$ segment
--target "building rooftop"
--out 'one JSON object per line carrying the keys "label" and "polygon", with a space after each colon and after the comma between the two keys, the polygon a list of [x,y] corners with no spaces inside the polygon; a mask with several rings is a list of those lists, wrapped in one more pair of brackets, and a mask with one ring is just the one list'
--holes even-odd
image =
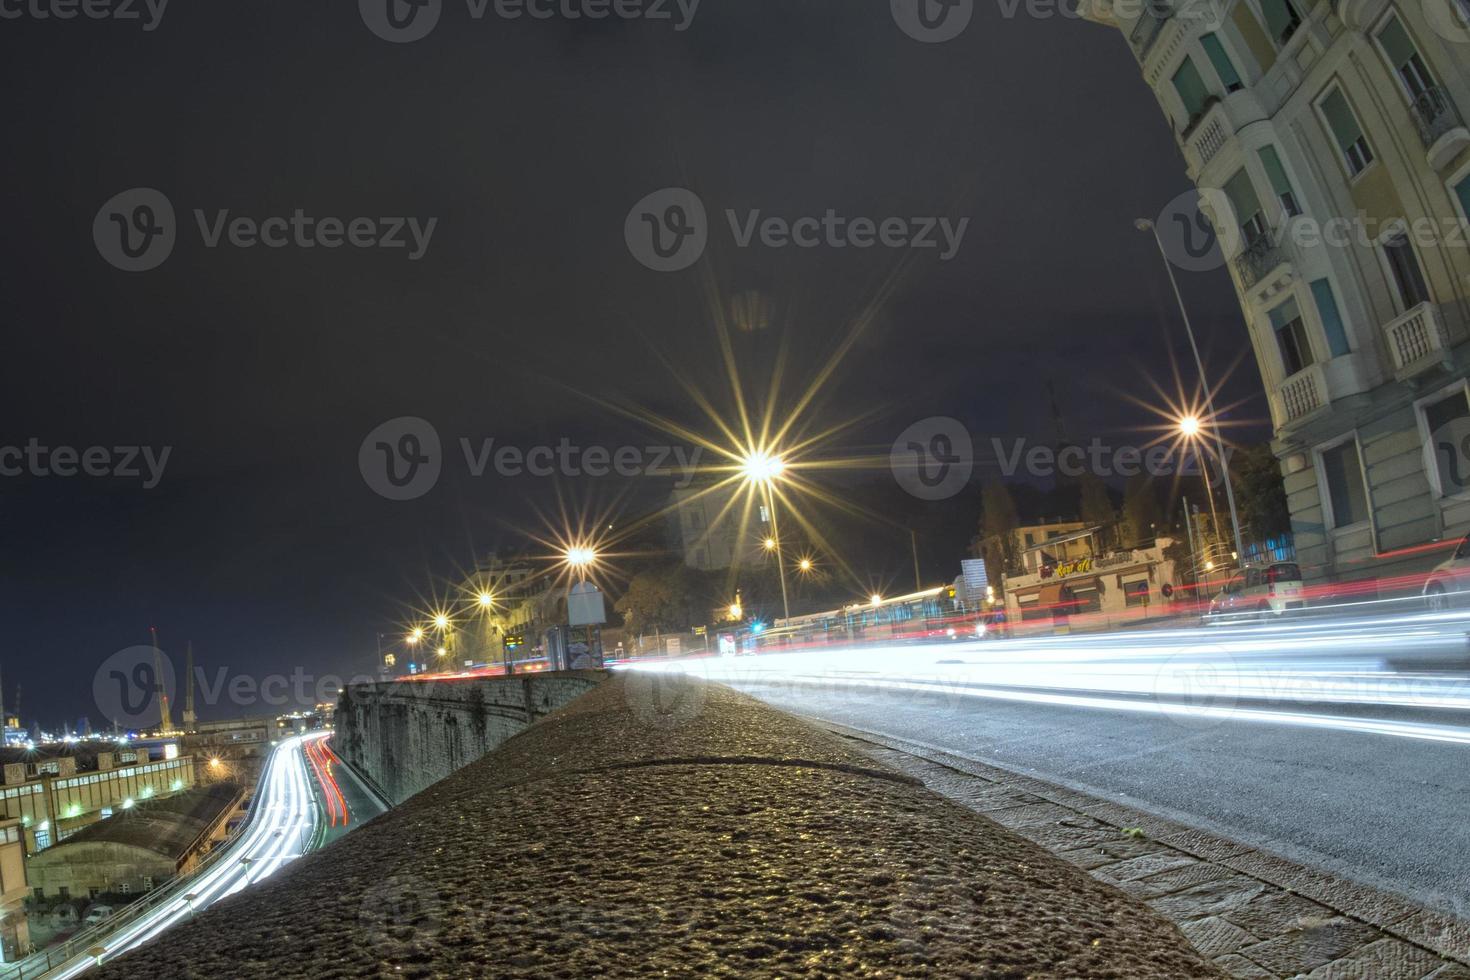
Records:
{"label": "building rooftop", "polygon": [[201,834],[223,814],[234,807],[245,790],[239,783],[220,782],[140,803],[111,817],[89,825],[39,855],[54,855],[59,860],[70,846],[88,843],[111,843],[143,848],[176,860],[182,859]]}

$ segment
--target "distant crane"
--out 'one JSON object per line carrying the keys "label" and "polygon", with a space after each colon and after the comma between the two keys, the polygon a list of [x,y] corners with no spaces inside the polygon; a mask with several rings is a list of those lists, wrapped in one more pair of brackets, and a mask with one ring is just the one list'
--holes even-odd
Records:
{"label": "distant crane", "polygon": [[182,726],[185,731],[194,731],[196,719],[194,704],[194,669],[193,664],[192,641],[188,641],[186,651],[186,695],[182,718]]}

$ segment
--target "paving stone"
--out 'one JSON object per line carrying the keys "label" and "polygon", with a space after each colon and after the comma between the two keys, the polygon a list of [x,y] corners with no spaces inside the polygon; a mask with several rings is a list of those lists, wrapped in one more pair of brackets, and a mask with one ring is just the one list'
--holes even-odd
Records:
{"label": "paving stone", "polygon": [[1172,921],[1181,922],[1224,913],[1242,906],[1262,893],[1266,886],[1250,878],[1237,875],[1229,878],[1207,882],[1185,890],[1146,901],[1148,905]]}
{"label": "paving stone", "polygon": [[1244,905],[1223,914],[1226,919],[1248,930],[1263,940],[1325,922],[1338,915],[1332,909],[1297,895],[1277,890],[1269,890]]}
{"label": "paving stone", "polygon": [[1447,963],[1422,980],[1470,980],[1470,967],[1456,963]]}
{"label": "paving stone", "polygon": [[1422,949],[1394,939],[1381,939],[1362,948],[1352,955],[1336,960],[1314,970],[1307,975],[1307,980],[1402,980],[1418,980],[1428,975],[1444,964],[1442,959]]}
{"label": "paving stone", "polygon": [[1049,805],[1039,798],[1031,795],[1017,792],[1001,785],[975,780],[971,777],[965,777],[972,780],[972,785],[966,786],[954,792],[947,791],[930,783],[925,783],[928,788],[950,797],[968,808],[982,812],[1033,804]]}
{"label": "paving stone", "polygon": [[1049,803],[1034,803],[985,811],[985,815],[990,819],[1008,828],[1014,829],[1032,825],[1056,824],[1069,818],[1075,816],[1074,811]]}
{"label": "paving stone", "polygon": [[1251,851],[1249,847],[1202,831],[1188,830],[1181,833],[1160,838],[1160,843],[1185,851],[1206,860],[1214,861]]}
{"label": "paving stone", "polygon": [[1180,930],[1196,949],[1207,957],[1214,957],[1235,952],[1246,946],[1258,942],[1258,938],[1241,928],[1219,917],[1212,916],[1180,924]]}
{"label": "paving stone", "polygon": [[1146,854],[1158,853],[1164,850],[1161,846],[1148,841],[1137,840],[1119,835],[1115,839],[1087,847],[1060,852],[1058,855],[1089,870],[1130,858]]}
{"label": "paving stone", "polygon": [[1274,974],[1269,973],[1253,962],[1238,954],[1228,954],[1214,959],[1214,963],[1230,976],[1242,980],[1278,980]]}
{"label": "paving stone", "polygon": [[1194,858],[1175,852],[1162,851],[1155,853],[1147,854],[1117,862],[1102,869],[1106,878],[1116,881],[1132,881],[1162,872],[1182,868],[1199,863]]}
{"label": "paving stone", "polygon": [[1197,861],[1192,864],[1166,871],[1133,881],[1122,883],[1130,894],[1143,898],[1153,898],[1187,889],[1206,882],[1222,880],[1236,875],[1232,870],[1205,861]]}
{"label": "paving stone", "polygon": [[1358,948],[1376,940],[1381,936],[1374,928],[1341,916],[1303,930],[1282,935],[1243,949],[1241,953],[1271,972],[1288,977],[1307,972],[1354,953]]}
{"label": "paving stone", "polygon": [[1012,828],[1013,832],[1047,848],[1054,851],[1069,850],[1106,845],[1117,839],[1118,831],[1114,828],[1090,828],[1073,826],[1066,822],[1047,825],[1029,825]]}
{"label": "paving stone", "polygon": [[1470,924],[1450,916],[1424,911],[1420,911],[1393,924],[1388,931],[1463,963],[1470,963]]}

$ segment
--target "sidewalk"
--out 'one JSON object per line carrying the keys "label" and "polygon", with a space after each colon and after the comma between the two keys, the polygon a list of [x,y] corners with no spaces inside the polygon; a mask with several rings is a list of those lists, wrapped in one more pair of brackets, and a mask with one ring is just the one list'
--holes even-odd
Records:
{"label": "sidewalk", "polygon": [[1252,980],[1259,978],[1303,977],[1322,980],[1470,980],[1470,923],[1418,907],[1405,899],[1213,835],[1069,789],[899,739],[869,734],[823,721],[822,726],[842,736],[869,757],[923,781],[928,788],[965,805],[1134,896],[1177,925],[1197,948],[1230,976]]}

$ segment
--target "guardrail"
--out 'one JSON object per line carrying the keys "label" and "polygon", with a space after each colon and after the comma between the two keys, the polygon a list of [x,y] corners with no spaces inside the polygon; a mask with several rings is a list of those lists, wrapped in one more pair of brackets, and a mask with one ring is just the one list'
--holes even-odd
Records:
{"label": "guardrail", "polygon": [[[187,894],[187,887],[200,876],[222,863],[228,856],[234,845],[257,819],[257,812],[252,805],[249,818],[236,831],[217,846],[187,873],[148,893],[138,900],[123,907],[103,921],[59,943],[10,964],[0,964],[0,980],[37,980],[104,944],[107,938],[161,905]],[[273,752],[256,785],[255,796],[259,792],[276,760]]]}

